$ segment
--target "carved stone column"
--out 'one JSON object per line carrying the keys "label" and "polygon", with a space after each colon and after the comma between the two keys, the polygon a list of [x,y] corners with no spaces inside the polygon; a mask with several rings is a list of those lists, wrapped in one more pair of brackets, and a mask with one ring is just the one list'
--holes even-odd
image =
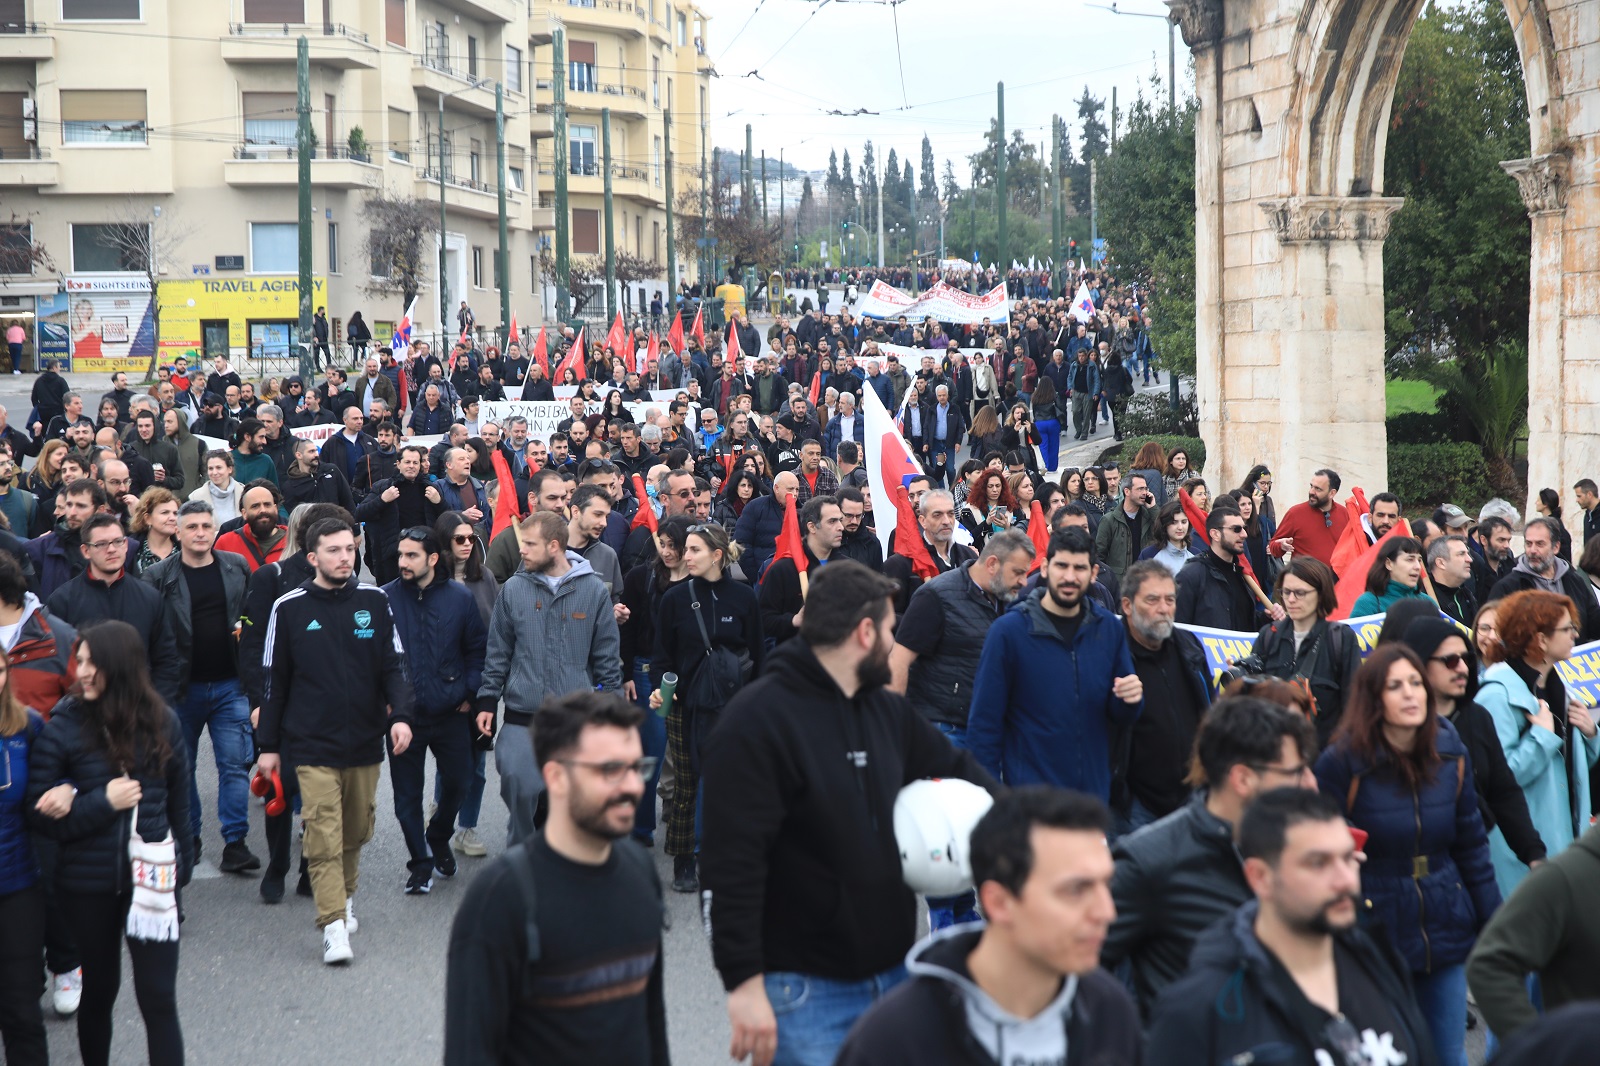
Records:
{"label": "carved stone column", "polygon": [[1280,244],[1301,243],[1319,241],[1368,240],[1382,242],[1387,236],[1392,215],[1404,204],[1403,198],[1372,197],[1292,197],[1287,199],[1262,201],[1259,205],[1267,215]]}
{"label": "carved stone column", "polygon": [[1521,195],[1531,217],[1565,210],[1570,179],[1570,160],[1566,153],[1550,153],[1521,159],[1504,161],[1499,164],[1518,184]]}

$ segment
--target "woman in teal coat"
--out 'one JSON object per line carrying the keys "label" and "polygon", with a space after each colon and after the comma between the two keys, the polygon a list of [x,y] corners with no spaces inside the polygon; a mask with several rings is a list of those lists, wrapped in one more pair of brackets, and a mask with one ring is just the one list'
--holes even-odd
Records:
{"label": "woman in teal coat", "polygon": [[[1589,772],[1600,757],[1600,743],[1593,711],[1569,696],[1554,665],[1570,656],[1578,636],[1575,608],[1567,596],[1530,589],[1497,601],[1502,660],[1485,670],[1475,701],[1490,712],[1509,767],[1524,792],[1533,822],[1552,859],[1568,846],[1587,825],[1590,809]],[[1502,896],[1508,896],[1529,871],[1515,856],[1498,828],[1490,836],[1491,854]]]}
{"label": "woman in teal coat", "polygon": [[1423,568],[1423,550],[1418,541],[1409,537],[1391,536],[1382,543],[1367,576],[1366,589],[1353,605],[1350,617],[1358,618],[1386,612],[1397,601],[1408,598],[1428,597],[1421,587]]}

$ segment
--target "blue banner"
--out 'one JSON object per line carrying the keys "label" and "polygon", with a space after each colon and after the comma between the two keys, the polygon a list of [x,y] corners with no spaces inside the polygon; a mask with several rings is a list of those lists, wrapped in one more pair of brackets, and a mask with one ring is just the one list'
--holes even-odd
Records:
{"label": "blue banner", "polygon": [[[1219,678],[1236,663],[1250,656],[1258,634],[1190,625],[1179,624],[1178,628],[1191,632],[1199,639],[1215,678]],[[1363,659],[1375,647],[1386,616],[1382,613],[1330,623],[1348,626],[1355,634]],[[1586,697],[1591,703],[1600,698],[1600,641],[1576,650],[1572,659],[1557,665],[1566,680],[1568,667],[1578,672],[1578,656],[1587,650],[1592,652],[1592,657],[1580,670],[1593,686],[1593,693]],[[1461,627],[1464,636],[1471,638],[1465,626]],[[1453,619],[1441,612],[1441,617],[1454,623]],[[1568,680],[1569,688],[1579,683]]]}

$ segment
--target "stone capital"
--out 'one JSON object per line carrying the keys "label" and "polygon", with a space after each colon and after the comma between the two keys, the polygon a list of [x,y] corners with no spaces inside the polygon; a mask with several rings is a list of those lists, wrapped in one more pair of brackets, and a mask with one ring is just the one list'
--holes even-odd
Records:
{"label": "stone capital", "polygon": [[1223,35],[1223,0],[1166,0],[1169,10],[1168,19],[1179,27],[1186,44],[1194,51],[1215,45]]}
{"label": "stone capital", "polygon": [[1377,197],[1292,197],[1283,199],[1262,201],[1258,204],[1266,214],[1279,242],[1284,244],[1334,240],[1360,240],[1383,241],[1388,234],[1391,217],[1404,203],[1403,198]]}
{"label": "stone capital", "polygon": [[1565,210],[1569,181],[1570,159],[1566,153],[1559,152],[1500,162],[1502,169],[1516,180],[1522,198],[1530,216],[1559,213]]}

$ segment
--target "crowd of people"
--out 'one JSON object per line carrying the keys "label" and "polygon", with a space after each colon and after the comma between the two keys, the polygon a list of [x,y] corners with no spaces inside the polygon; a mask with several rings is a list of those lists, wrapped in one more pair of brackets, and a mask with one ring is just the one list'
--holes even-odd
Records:
{"label": "crowd of people", "polygon": [[[7,787],[0,789],[0,1029],[9,1063],[47,1062],[39,975],[55,1012],[76,1015],[83,1062],[107,1063],[125,942],[153,1064],[184,1061],[176,982],[181,892],[205,853],[271,905],[310,896],[323,963],[355,958],[358,894],[423,895],[492,848],[478,833],[491,751],[509,838],[471,882],[451,933],[444,1011],[446,1063],[669,1062],[661,937],[664,889],[700,897],[727,1003],[734,1058],[792,1066],[943,1061],[1464,1063],[1468,984],[1496,1038],[1537,1030],[1537,1012],[1596,995],[1577,890],[1594,884],[1597,724],[1556,667],[1600,631],[1600,537],[1566,535],[1558,496],[1526,524],[1501,500],[1472,517],[1451,504],[1391,537],[1404,503],[1378,493],[1362,523],[1377,551],[1361,608],[1387,614],[1379,646],[1364,658],[1352,630],[1335,622],[1335,550],[1348,519],[1336,470],[1311,472],[1305,499],[1277,513],[1272,470],[1256,466],[1237,489],[1210,485],[1187,453],[1148,442],[1128,463],[1056,470],[1062,402],[1085,432],[1118,408],[1106,376],[1140,348],[1137,304],[1108,280],[1097,320],[1079,327],[1062,300],[1021,301],[1005,326],[886,323],[815,314],[731,333],[753,369],[698,341],[641,368],[592,349],[569,417],[540,439],[523,418],[481,418],[485,399],[554,397],[540,360],[463,343],[443,364],[424,342],[307,380],[246,382],[220,357],[206,370],[178,361],[142,390],[118,373],[93,408],[51,368],[38,377],[28,418],[0,434],[0,744]],[[919,943],[917,899],[904,880],[894,812],[901,788],[927,777],[962,778],[995,795],[970,839],[973,891],[927,898],[931,939]],[[869,387],[894,411],[923,470],[904,485],[910,528],[886,553],[867,476],[860,399]],[[360,875],[385,762],[407,868]],[[1181,623],[1257,634],[1251,655],[1221,680]],[[215,797],[199,794],[194,769],[203,731],[217,767]],[[914,368],[872,358],[882,342],[927,349]],[[264,859],[250,843],[252,794],[265,801]],[[1600,493],[1584,480],[1576,499],[1600,527]],[[647,855],[659,838],[673,876],[662,886]],[[544,356],[555,367],[575,340],[564,331]]]}

